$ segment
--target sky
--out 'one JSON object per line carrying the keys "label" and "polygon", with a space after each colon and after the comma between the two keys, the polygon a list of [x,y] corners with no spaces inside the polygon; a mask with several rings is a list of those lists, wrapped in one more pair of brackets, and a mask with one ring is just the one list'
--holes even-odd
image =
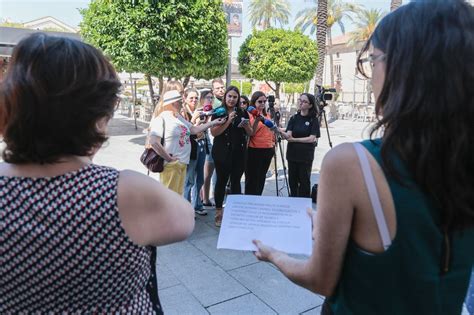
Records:
{"label": "sky", "polygon": [[[43,17],[47,16],[51,16],[73,27],[77,27],[82,19],[78,9],[82,8],[86,8],[91,0],[0,0],[0,20],[7,18],[14,22],[19,22],[23,23]],[[248,35],[251,33],[251,26],[248,20],[248,7],[251,0],[244,0],[243,13],[243,33],[241,38],[234,37],[232,40],[232,57],[236,57],[240,46]],[[290,0],[291,11],[292,15],[289,20],[291,22],[283,28],[293,29],[296,15],[300,10],[314,6],[315,0]],[[390,0],[346,0],[346,2],[360,4],[368,8],[376,8],[388,12],[390,5]],[[334,38],[342,33],[337,25],[332,28]],[[345,21],[346,31],[351,31],[351,25],[349,21]]]}

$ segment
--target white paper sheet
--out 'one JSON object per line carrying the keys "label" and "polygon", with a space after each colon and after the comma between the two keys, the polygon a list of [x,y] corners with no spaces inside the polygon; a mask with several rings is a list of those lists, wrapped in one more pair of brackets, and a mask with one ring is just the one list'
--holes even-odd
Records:
{"label": "white paper sheet", "polygon": [[310,255],[312,250],[311,219],[307,213],[307,208],[311,208],[311,198],[280,197],[260,196],[238,195],[228,195],[226,203],[223,220],[219,235],[217,248],[255,251],[256,247],[251,241],[255,239],[262,241],[265,244],[287,253]]}

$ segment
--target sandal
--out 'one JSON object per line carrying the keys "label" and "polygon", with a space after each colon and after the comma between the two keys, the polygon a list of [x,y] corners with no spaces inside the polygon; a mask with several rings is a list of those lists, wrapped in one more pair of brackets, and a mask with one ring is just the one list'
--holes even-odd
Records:
{"label": "sandal", "polygon": [[215,204],[211,202],[205,203],[203,201],[202,205],[206,207],[215,207]]}

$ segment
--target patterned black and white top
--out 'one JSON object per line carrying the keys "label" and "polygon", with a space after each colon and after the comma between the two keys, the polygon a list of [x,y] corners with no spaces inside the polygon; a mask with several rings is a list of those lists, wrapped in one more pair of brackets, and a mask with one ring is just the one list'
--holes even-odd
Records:
{"label": "patterned black and white top", "polygon": [[151,248],[138,246],[132,243],[124,231],[118,214],[117,199],[118,170],[91,164],[76,171],[48,178],[8,177],[0,175],[0,314],[17,313],[139,313],[153,314],[162,312],[158,299],[155,274],[151,267],[153,257]]}

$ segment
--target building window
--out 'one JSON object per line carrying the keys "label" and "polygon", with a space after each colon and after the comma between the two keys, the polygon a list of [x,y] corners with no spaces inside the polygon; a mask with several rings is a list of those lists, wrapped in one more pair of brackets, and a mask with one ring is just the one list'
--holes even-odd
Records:
{"label": "building window", "polygon": [[340,53],[338,51],[336,54],[336,58],[340,58]]}

